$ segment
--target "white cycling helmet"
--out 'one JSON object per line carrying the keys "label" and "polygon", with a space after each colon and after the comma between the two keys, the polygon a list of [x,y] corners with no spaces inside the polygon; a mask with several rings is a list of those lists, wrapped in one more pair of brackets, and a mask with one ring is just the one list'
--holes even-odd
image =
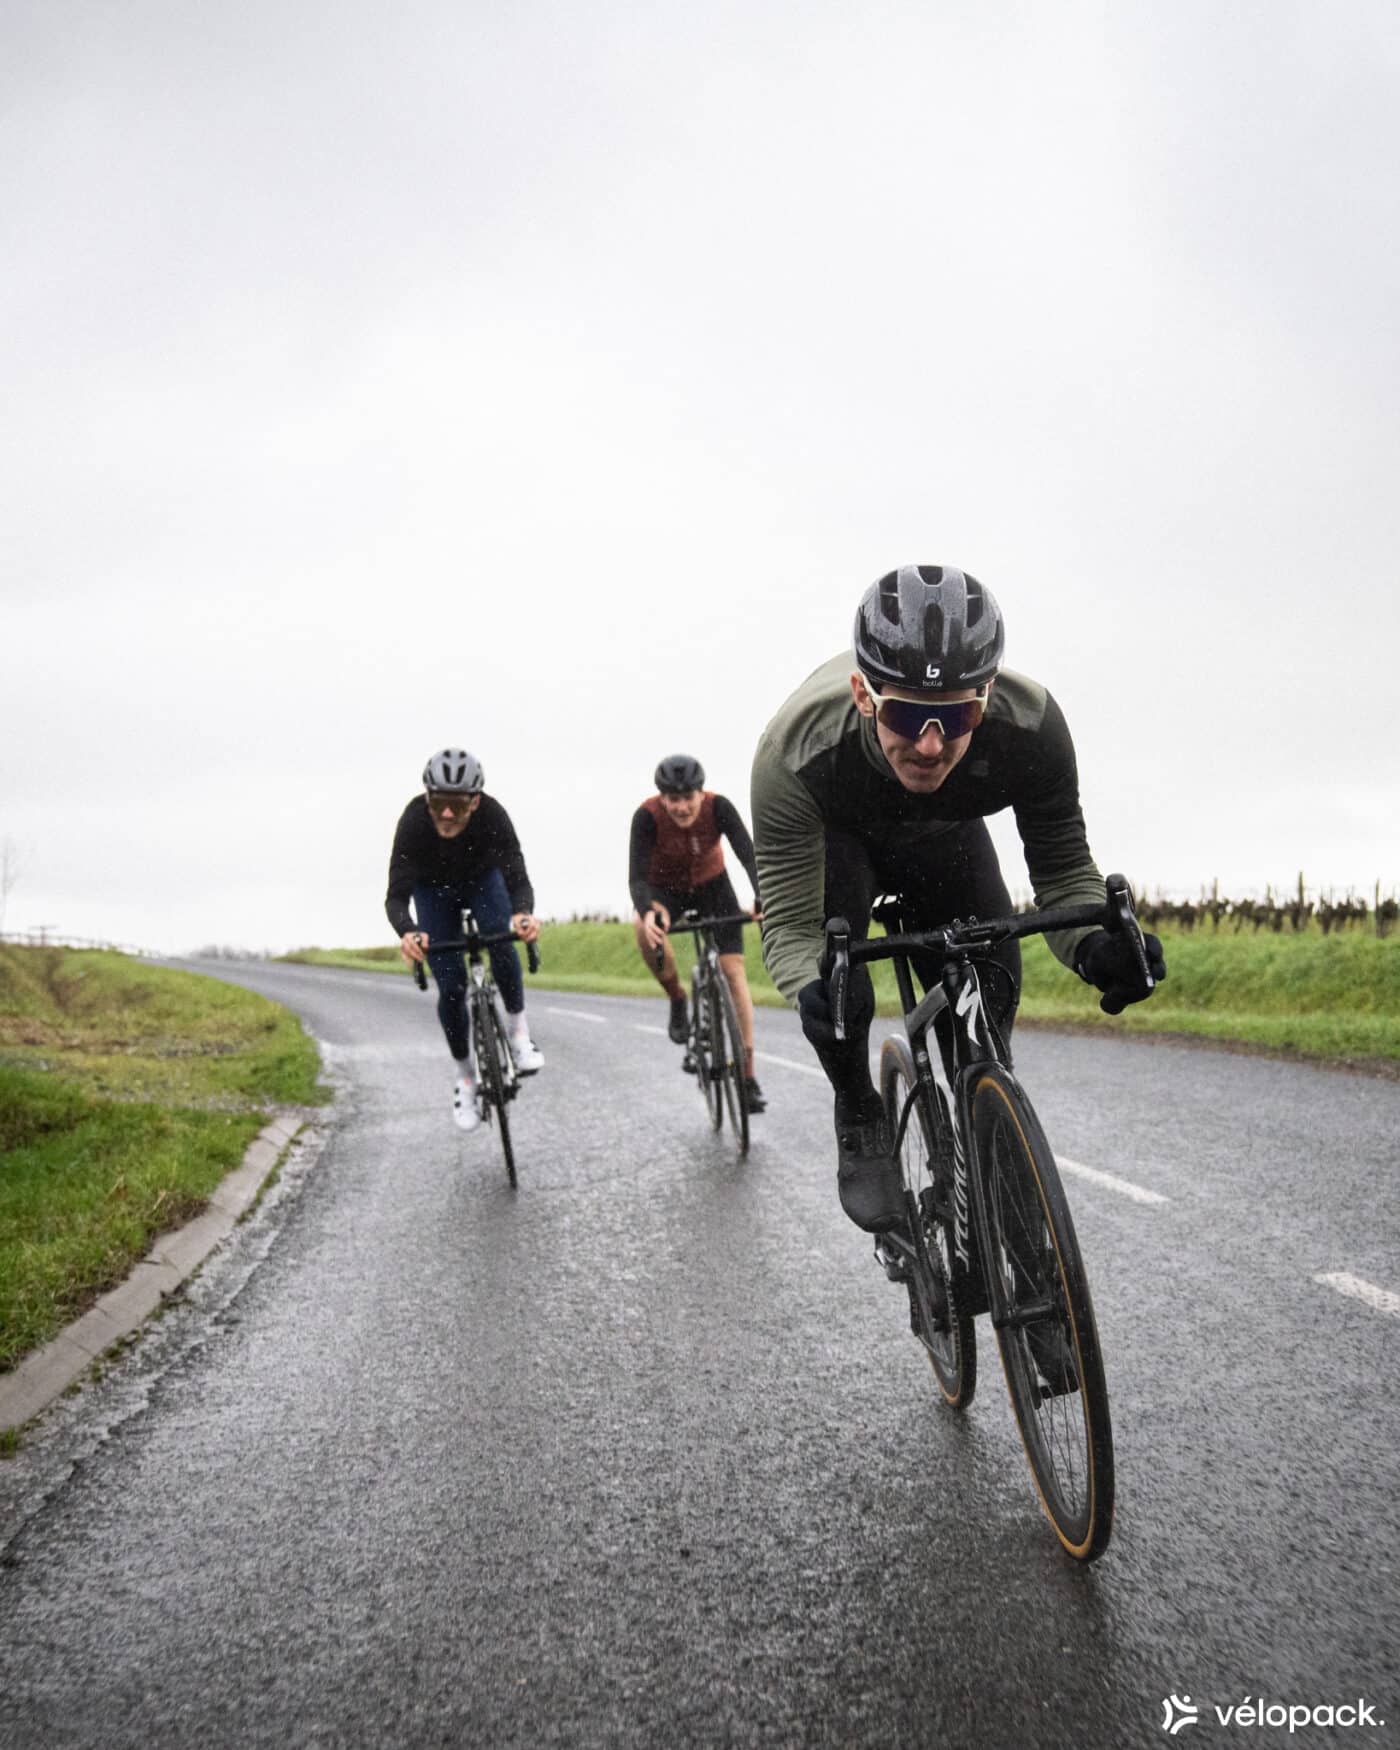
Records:
{"label": "white cycling helmet", "polygon": [[472,754],[463,749],[447,748],[435,754],[427,763],[423,771],[423,782],[426,789],[435,793],[471,795],[481,792],[484,786],[484,773],[480,761]]}

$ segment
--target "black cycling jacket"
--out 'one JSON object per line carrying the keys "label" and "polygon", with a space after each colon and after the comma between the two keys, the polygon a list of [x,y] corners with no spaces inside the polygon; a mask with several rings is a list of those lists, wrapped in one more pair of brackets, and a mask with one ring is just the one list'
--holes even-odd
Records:
{"label": "black cycling jacket", "polygon": [[438,836],[424,795],[418,795],[405,807],[396,828],[391,856],[385,907],[389,922],[399,938],[416,928],[409,905],[414,886],[421,884],[451,889],[471,886],[494,867],[502,870],[513,913],[534,911],[534,895],[515,830],[503,806],[484,792],[480,802],[462,834],[452,840]]}

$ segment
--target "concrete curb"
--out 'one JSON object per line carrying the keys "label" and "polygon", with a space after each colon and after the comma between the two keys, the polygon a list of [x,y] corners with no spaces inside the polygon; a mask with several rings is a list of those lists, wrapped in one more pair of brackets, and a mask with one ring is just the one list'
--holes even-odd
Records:
{"label": "concrete curb", "polygon": [[305,1120],[285,1115],[266,1125],[246,1150],[242,1163],[221,1181],[201,1214],[177,1231],[160,1236],[145,1259],[136,1265],[124,1283],[100,1298],[91,1309],[0,1381],[0,1433],[22,1426],[64,1392],[102,1354],[136,1330],[197,1268],[238,1224]]}

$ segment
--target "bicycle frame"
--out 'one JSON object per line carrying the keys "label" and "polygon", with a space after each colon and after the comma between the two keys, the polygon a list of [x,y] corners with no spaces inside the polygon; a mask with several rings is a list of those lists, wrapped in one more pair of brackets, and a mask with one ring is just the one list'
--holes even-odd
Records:
{"label": "bicycle frame", "polygon": [[[987,1310],[984,1277],[975,1237],[985,1212],[979,1205],[973,1220],[967,1142],[966,1082],[979,1062],[1007,1061],[984,1010],[980,982],[975,968],[966,956],[944,970],[942,986],[916,998],[908,954],[891,955],[917,1078],[902,1107],[892,1149],[900,1157],[915,1106],[921,1097],[936,1127],[935,1159],[952,1158],[951,1181],[931,1184],[932,1197],[943,1203],[952,1242],[953,1287],[969,1312]],[[887,1253],[928,1263],[922,1256],[927,1243],[923,1221],[910,1221],[911,1238],[898,1231],[882,1234],[879,1244]],[[936,1037],[930,1050],[929,1032],[945,1009],[952,1019],[952,1079]]]}
{"label": "bicycle frame", "polygon": [[[982,1173],[969,1172],[970,1100],[978,1068],[994,1062],[1014,1081],[1010,1053],[986,1008],[972,949],[1057,928],[1092,926],[1129,934],[1146,988],[1153,984],[1128,885],[1120,874],[1106,878],[1106,905],[1031,913],[1003,920],[955,922],[943,929],[885,936],[883,940],[852,942],[845,920],[832,919],[826,929],[832,964],[833,1009],[838,1039],[845,1036],[845,1010],[850,964],[882,959],[892,960],[917,1079],[900,1114],[892,1152],[899,1157],[915,1105],[922,1095],[940,1133],[936,1139],[952,1156],[951,1185],[942,1189],[950,1200],[954,1285],[968,1313],[990,1312],[994,1329],[1009,1323],[1007,1299],[998,1272],[983,1270],[976,1237],[989,1229]],[[920,998],[915,995],[910,956],[917,951],[939,953],[943,961],[940,984]],[[914,1221],[911,1238],[897,1231],[881,1235],[881,1244],[896,1256],[919,1257],[924,1246],[923,1222]],[[936,1038],[930,1052],[928,1033],[943,1012],[949,1014],[949,1062]],[[899,919],[897,902],[872,910],[880,921]]]}

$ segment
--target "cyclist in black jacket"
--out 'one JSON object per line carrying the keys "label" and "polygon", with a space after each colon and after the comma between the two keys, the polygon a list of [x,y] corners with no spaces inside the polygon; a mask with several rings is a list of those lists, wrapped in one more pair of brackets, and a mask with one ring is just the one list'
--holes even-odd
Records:
{"label": "cyclist in black jacket", "polygon": [[[438,1015],[457,1071],[453,1093],[454,1120],[462,1130],[473,1130],[480,1120],[472,1071],[466,1002],[466,965],[460,951],[434,952],[431,940],[460,938],[462,908],[471,908],[483,935],[514,931],[527,942],[536,939],[540,927],[533,916],[534,896],[515,830],[503,806],[485,793],[482,764],[466,750],[448,748],[433,756],[423,770],[425,793],[409,802],[398,821],[390,862],[386,912],[407,962],[426,961],[438,987]],[[495,980],[504,1002],[512,1056],[519,1074],[531,1074],[543,1067],[544,1057],[531,1040],[525,1016],[523,979],[513,943],[501,943],[488,950]]]}

